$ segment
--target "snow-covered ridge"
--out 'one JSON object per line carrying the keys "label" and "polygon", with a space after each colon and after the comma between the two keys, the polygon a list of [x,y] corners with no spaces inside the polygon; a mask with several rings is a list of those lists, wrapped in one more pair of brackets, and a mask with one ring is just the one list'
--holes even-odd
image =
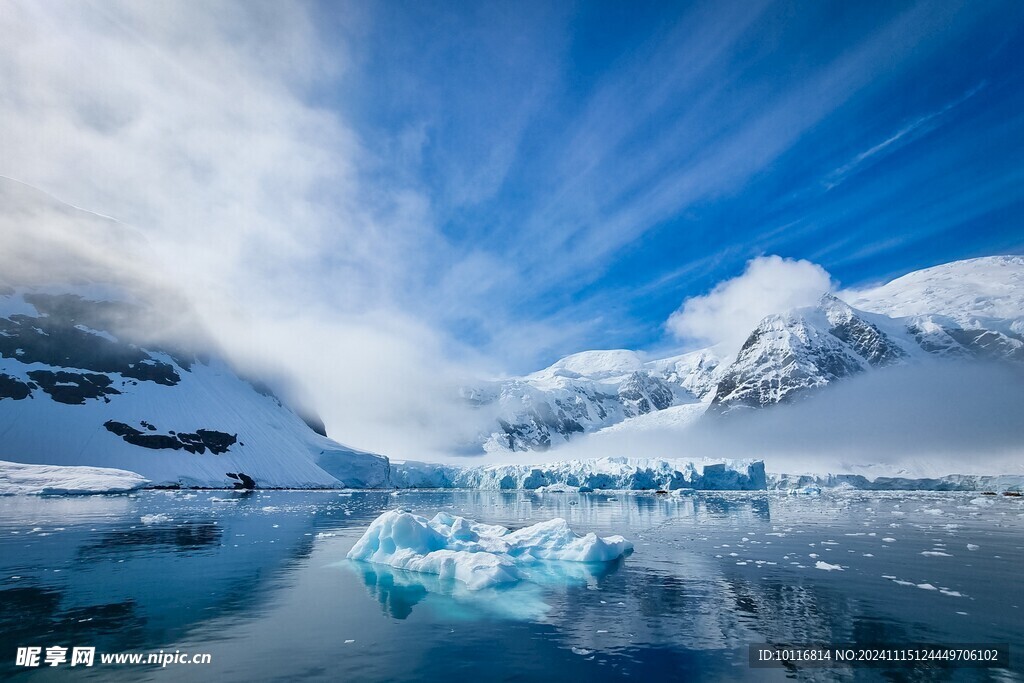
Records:
{"label": "snow-covered ridge", "polygon": [[764,490],[767,486],[764,463],[756,460],[700,461],[608,457],[592,460],[577,460],[535,465],[505,464],[463,467],[452,465],[412,462],[392,463],[391,482],[399,488],[460,488],[502,490],[532,490],[559,485],[585,489],[636,490],[665,490],[682,489],[705,490]]}
{"label": "snow-covered ridge", "polygon": [[932,314],[952,318],[962,325],[969,326],[983,319],[1017,321],[1024,317],[1024,255],[1006,255],[956,261],[912,272],[878,287],[844,294],[853,307],[898,318]]}
{"label": "snow-covered ridge", "polygon": [[348,554],[348,558],[386,565],[403,570],[433,574],[442,579],[454,579],[474,590],[515,582],[527,577],[530,571],[546,562],[609,562],[632,552],[634,545],[620,536],[599,537],[592,533],[579,537],[563,519],[557,518],[512,531],[499,525],[489,525],[441,512],[430,519],[400,509],[382,513],[367,529]]}
{"label": "snow-covered ridge", "polygon": [[149,483],[147,479],[133,472],[109,468],[77,466],[32,465],[0,461],[0,495],[54,495],[122,493],[141,488]]}

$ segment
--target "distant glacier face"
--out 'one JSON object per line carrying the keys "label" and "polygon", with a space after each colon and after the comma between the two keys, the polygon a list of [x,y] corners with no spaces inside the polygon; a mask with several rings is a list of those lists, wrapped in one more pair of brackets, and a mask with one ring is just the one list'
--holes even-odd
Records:
{"label": "distant glacier face", "polygon": [[399,488],[466,488],[496,490],[564,490],[568,487],[574,490],[717,490],[765,490],[767,485],[764,463],[756,460],[738,460],[711,462],[614,457],[577,460],[535,465],[509,464],[459,467],[461,466],[409,462],[392,464],[392,483]]}

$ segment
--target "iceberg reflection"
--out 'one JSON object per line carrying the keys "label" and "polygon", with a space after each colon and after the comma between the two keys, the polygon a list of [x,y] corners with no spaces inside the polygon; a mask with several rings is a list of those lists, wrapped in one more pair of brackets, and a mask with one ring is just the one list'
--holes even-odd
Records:
{"label": "iceberg reflection", "polygon": [[436,575],[393,568],[389,566],[356,560],[347,560],[343,563],[360,576],[370,597],[379,603],[384,614],[395,619],[404,620],[410,616],[415,606],[425,604],[448,619],[473,620],[483,617],[495,617],[523,621],[544,621],[552,608],[544,599],[545,589],[574,586],[596,586],[601,579],[617,571],[624,564],[621,560],[597,563],[555,562],[537,562],[524,571],[524,581],[515,584],[472,590],[459,581],[441,578]]}

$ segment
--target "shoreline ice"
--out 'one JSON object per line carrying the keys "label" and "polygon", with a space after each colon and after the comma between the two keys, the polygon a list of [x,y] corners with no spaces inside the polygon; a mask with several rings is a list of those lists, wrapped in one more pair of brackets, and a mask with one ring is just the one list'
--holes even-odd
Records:
{"label": "shoreline ice", "polygon": [[81,495],[115,493],[123,493],[140,489],[151,482],[137,473],[125,470],[110,468],[82,466],[39,465],[0,461],[0,495]]}

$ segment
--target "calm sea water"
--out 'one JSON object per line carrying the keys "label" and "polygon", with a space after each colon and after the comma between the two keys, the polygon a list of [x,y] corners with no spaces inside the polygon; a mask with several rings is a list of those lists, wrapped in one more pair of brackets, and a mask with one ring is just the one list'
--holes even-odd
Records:
{"label": "calm sea water", "polygon": [[[828,494],[816,497],[731,493],[665,497],[625,494],[549,494],[486,492],[366,492],[157,492],[78,498],[0,497],[0,677],[18,680],[282,680],[302,678],[352,681],[725,680],[1024,680],[1024,503],[1019,499],[958,494]],[[345,560],[346,553],[373,517],[396,506],[429,516],[440,510],[511,527],[564,516],[578,532],[621,533],[635,542],[635,554],[606,568],[566,565],[535,582],[476,592],[429,577]],[[749,669],[748,643],[864,642],[1010,642],[1011,670]],[[209,665],[120,666],[16,668],[17,646],[95,646],[98,652],[179,652],[212,654]]]}

